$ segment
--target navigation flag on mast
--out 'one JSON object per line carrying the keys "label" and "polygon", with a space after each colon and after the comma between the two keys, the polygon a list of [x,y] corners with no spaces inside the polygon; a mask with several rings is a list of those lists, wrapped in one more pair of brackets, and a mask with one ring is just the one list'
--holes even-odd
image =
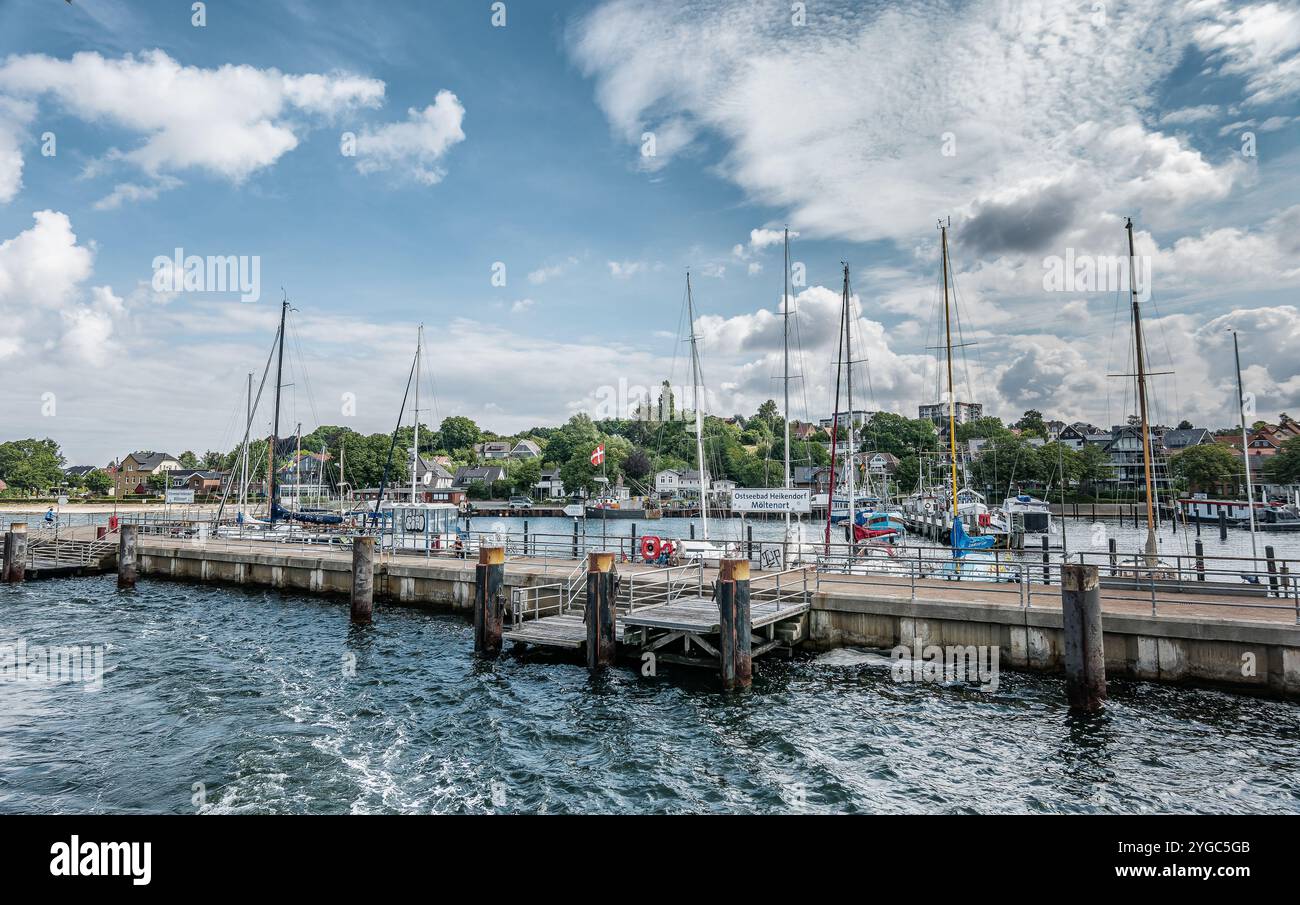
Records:
{"label": "navigation flag on mast", "polygon": [[593,451],[590,457],[590,461],[593,466],[599,466],[605,461],[605,447],[602,443]]}

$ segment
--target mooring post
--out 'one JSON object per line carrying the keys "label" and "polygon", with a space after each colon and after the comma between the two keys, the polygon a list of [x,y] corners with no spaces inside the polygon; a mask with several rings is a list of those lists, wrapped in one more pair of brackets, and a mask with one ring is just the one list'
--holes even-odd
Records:
{"label": "mooring post", "polygon": [[1220,541],[1227,541],[1227,530],[1228,524],[1226,508],[1220,506],[1218,513],[1219,535]]}
{"label": "mooring post", "polygon": [[754,557],[753,544],[753,525],[747,525],[747,557],[752,561]]}
{"label": "mooring post", "polygon": [[524,519],[523,526],[523,555],[529,555],[529,544],[528,521]]}
{"label": "mooring post", "polygon": [[3,569],[4,581],[11,583],[22,583],[25,579],[25,571],[27,552],[27,524],[23,522],[13,522],[6,536],[5,545],[5,557]]}
{"label": "mooring post", "polygon": [[1108,538],[1108,544],[1110,571],[1112,577],[1117,574],[1117,541],[1114,537]]}
{"label": "mooring post", "polygon": [[1202,520],[1198,514],[1195,520],[1195,527],[1196,537],[1200,539],[1201,533],[1201,524]]}
{"label": "mooring post", "polygon": [[1198,537],[1195,542],[1195,551],[1196,563],[1197,581],[1205,582],[1204,548],[1202,540]]}
{"label": "mooring post", "polygon": [[575,517],[573,521],[572,538],[572,558],[576,560],[579,558],[578,547],[578,519]]}
{"label": "mooring post", "polygon": [[129,523],[120,525],[119,532],[119,540],[117,585],[119,589],[131,589],[135,587],[138,579],[137,546],[137,535],[138,525]]}
{"label": "mooring post", "polygon": [[690,522],[690,539],[693,540],[695,539],[695,526],[694,522]]}
{"label": "mooring post", "polygon": [[1270,596],[1278,596],[1278,579],[1277,574],[1275,550],[1273,546],[1270,545],[1265,547],[1265,553],[1268,576],[1268,583],[1270,591]]}
{"label": "mooring post", "polygon": [[371,621],[373,609],[374,585],[374,558],[375,538],[371,536],[357,536],[353,541],[352,581],[351,590],[351,619],[354,623],[365,624]]}
{"label": "mooring post", "polygon": [[724,689],[748,688],[752,682],[750,585],[750,562],[744,559],[722,559],[720,565],[718,592],[720,638],[719,648],[721,677]]}
{"label": "mooring post", "polygon": [[482,657],[495,657],[501,651],[504,614],[503,595],[505,551],[501,546],[480,548],[475,578],[474,619],[474,650],[476,655]]}
{"label": "mooring post", "polygon": [[614,565],[614,555],[609,552],[590,552],[588,558],[586,611],[585,616],[587,662],[589,669],[596,670],[613,664],[616,656]]}
{"label": "mooring post", "polygon": [[639,548],[637,542],[637,527],[634,521],[631,526],[631,538],[629,552],[629,561],[636,562],[638,558]]}
{"label": "mooring post", "polygon": [[1099,710],[1107,696],[1099,577],[1096,565],[1065,564],[1062,572],[1063,640],[1067,695],[1071,708],[1087,711]]}
{"label": "mooring post", "polygon": [[1043,571],[1043,583],[1050,586],[1050,559],[1049,538],[1047,534],[1043,534],[1041,540]]}
{"label": "mooring post", "polygon": [[0,582],[7,582],[12,558],[12,553],[13,537],[11,531],[6,531],[4,535],[3,546],[3,560],[0,560]]}

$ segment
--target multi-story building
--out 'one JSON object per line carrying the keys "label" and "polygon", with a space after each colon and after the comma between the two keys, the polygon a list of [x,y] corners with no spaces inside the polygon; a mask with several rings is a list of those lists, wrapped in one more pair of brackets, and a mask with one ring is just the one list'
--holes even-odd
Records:
{"label": "multi-story building", "polygon": [[139,451],[130,453],[122,460],[113,476],[115,493],[119,498],[129,495],[141,495],[156,491],[149,484],[149,477],[181,469],[181,463],[174,457],[165,453],[147,452]]}
{"label": "multi-story building", "polygon": [[[918,416],[920,420],[929,420],[939,428],[941,434],[945,432],[949,421],[949,406],[947,402],[919,405]],[[963,424],[982,418],[982,403],[956,401],[953,410],[953,416],[956,424]]]}

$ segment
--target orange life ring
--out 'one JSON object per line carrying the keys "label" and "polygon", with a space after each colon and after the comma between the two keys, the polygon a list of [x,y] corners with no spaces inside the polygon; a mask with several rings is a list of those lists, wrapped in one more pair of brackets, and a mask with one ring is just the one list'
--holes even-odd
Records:
{"label": "orange life ring", "polygon": [[119,526],[119,518],[115,515],[111,515],[109,521],[109,530],[111,533],[117,531]]}
{"label": "orange life ring", "polygon": [[659,537],[651,535],[643,537],[640,548],[641,556],[644,561],[652,561],[658,559],[662,551],[662,545]]}

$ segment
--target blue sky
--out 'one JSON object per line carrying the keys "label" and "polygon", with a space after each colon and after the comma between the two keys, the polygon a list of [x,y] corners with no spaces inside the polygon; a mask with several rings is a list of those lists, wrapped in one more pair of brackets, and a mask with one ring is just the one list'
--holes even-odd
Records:
{"label": "blue sky", "polygon": [[[770,231],[789,223],[808,282],[795,288],[801,374],[793,417],[826,415],[841,259],[852,266],[866,406],[908,412],[933,398],[938,216],[953,217],[953,264],[970,348],[969,383],[958,391],[1011,418],[1028,408],[1099,423],[1122,422],[1133,393],[1104,375],[1126,369],[1121,292],[1044,291],[1044,257],[1121,254],[1124,215],[1138,223],[1139,252],[1153,260],[1152,361],[1179,374],[1156,390],[1163,418],[1227,425],[1234,417],[1225,331],[1242,330],[1244,365],[1262,417],[1300,408],[1300,244],[1300,15],[1294,3],[1111,3],[1100,18],[1089,3],[809,4],[803,23],[790,3],[506,2],[506,26],[493,27],[491,3],[208,3],[202,28],[187,2],[0,0],[0,312],[11,331],[0,339],[0,434],[59,438],[73,459],[99,462],[134,449],[230,448],[245,375],[264,364],[282,284],[298,308],[294,419],[390,429],[419,321],[429,336],[437,417],[462,413],[503,432],[594,410],[603,388],[685,377],[678,342],[684,270],[693,270],[712,411],[746,414],[778,390],[781,257]],[[210,293],[158,293],[149,286],[154,258],[181,246],[189,254],[259,256],[263,298],[253,305]],[[357,157],[339,153],[344,132],[362,136]],[[55,133],[58,153],[42,155],[44,133]],[[495,263],[505,264],[506,285],[491,283]],[[644,133],[655,135],[655,156],[643,155]]]}

